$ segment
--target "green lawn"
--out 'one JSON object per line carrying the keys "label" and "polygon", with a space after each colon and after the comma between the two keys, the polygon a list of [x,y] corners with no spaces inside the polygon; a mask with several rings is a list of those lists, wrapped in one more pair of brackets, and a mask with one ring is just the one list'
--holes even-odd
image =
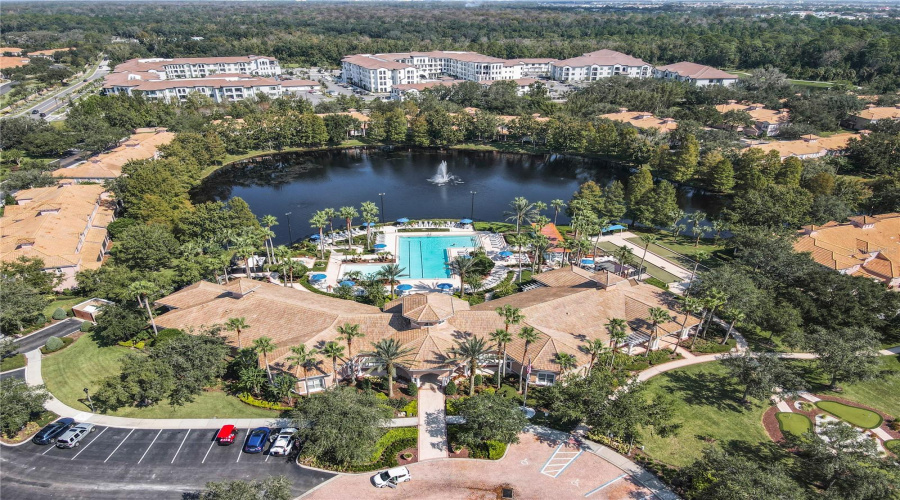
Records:
{"label": "green lawn", "polygon": [[880,364],[879,373],[872,379],[851,383],[840,383],[842,391],[839,393],[828,390],[826,379],[820,375],[809,373],[813,362],[799,362],[807,371],[807,380],[810,386],[809,391],[814,394],[830,394],[880,410],[894,417],[900,417],[900,356],[880,356]]}
{"label": "green lawn", "polygon": [[[640,236],[644,234],[653,234],[659,237],[658,244],[670,249],[668,250],[662,249],[660,256],[666,257],[674,252],[680,254],[690,257],[701,251],[711,254],[716,251],[724,250],[727,247],[723,244],[725,240],[719,238],[719,244],[714,244],[712,239],[701,238],[698,246],[694,247],[694,238],[687,236],[679,236],[677,239],[673,237],[671,232],[665,231],[659,231],[642,228],[635,228],[630,231]],[[639,237],[629,241],[641,247],[644,246]],[[658,252],[654,249],[659,245],[651,245],[651,251]]]}
{"label": "green lawn", "polygon": [[[647,268],[647,273],[656,278],[666,283],[677,282],[681,280],[676,276],[668,272],[649,262],[645,261],[643,265]],[[607,241],[601,241],[598,246],[598,247],[607,252],[611,253],[616,250],[619,246]],[[635,265],[640,264],[640,254],[635,253]]]}
{"label": "green lawn", "polygon": [[885,447],[890,451],[899,456],[900,456],[900,439],[896,439],[885,442]]}
{"label": "green lawn", "polygon": [[83,297],[62,297],[49,303],[44,309],[45,316],[50,317],[57,308],[63,308],[68,313],[74,305],[75,305],[87,299]]}
{"label": "green lawn", "polygon": [[820,401],[816,403],[817,407],[855,426],[868,429],[879,427],[883,421],[882,417],[878,413],[862,408],[847,405],[842,403],[831,401]]}
{"label": "green lawn", "polygon": [[683,425],[677,435],[664,438],[649,434],[644,438],[645,452],[653,458],[674,466],[685,466],[700,458],[703,449],[713,445],[738,448],[770,441],[761,423],[762,415],[767,406],[763,404],[756,404],[748,408],[739,402],[743,392],[726,374],[725,368],[717,361],[677,369],[655,377],[647,382],[649,392],[655,396],[666,395],[675,397],[675,419]]}
{"label": "green lawn", "polygon": [[[42,373],[46,387],[54,396],[67,405],[78,410],[90,410],[84,399],[83,389],[88,388],[92,394],[96,391],[102,378],[119,373],[122,358],[132,350],[122,347],[99,347],[89,335],[84,335],[68,348],[42,359]],[[146,408],[124,408],[109,414],[116,416],[139,418],[255,418],[276,417],[278,412],[250,406],[222,391],[202,392],[193,402],[180,407],[171,407],[165,402]]]}
{"label": "green lawn", "polygon": [[26,359],[24,355],[20,353],[3,359],[0,362],[0,372],[21,368],[26,365]]}
{"label": "green lawn", "polygon": [[779,427],[783,433],[790,433],[796,436],[801,436],[806,433],[811,432],[813,428],[811,420],[806,416],[802,414],[787,412],[779,412],[775,414],[775,416],[779,423]]}

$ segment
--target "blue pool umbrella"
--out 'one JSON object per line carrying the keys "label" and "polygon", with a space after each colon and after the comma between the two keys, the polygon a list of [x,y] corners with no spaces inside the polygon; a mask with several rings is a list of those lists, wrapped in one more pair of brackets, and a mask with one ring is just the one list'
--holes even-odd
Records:
{"label": "blue pool umbrella", "polygon": [[411,290],[413,288],[412,285],[406,284],[401,284],[397,286],[396,285],[396,290],[405,291]]}
{"label": "blue pool umbrella", "polygon": [[309,237],[310,240],[318,240],[320,239],[320,235],[316,234],[313,235]]}
{"label": "blue pool umbrella", "polygon": [[355,285],[355,282],[348,280],[344,280],[339,283],[340,286],[346,286],[351,287]]}
{"label": "blue pool umbrella", "polygon": [[327,274],[316,273],[318,274],[314,274],[309,278],[315,281],[319,281],[323,280],[327,278]]}
{"label": "blue pool umbrella", "polygon": [[594,259],[584,258],[580,261],[582,265],[590,265],[594,264]]}
{"label": "blue pool umbrella", "polygon": [[509,257],[513,255],[513,252],[507,251],[503,251],[498,253],[498,255],[502,257]]}
{"label": "blue pool umbrella", "polygon": [[364,227],[375,227],[376,225],[376,223],[372,222],[366,222],[361,225]]}
{"label": "blue pool umbrella", "polygon": [[452,289],[454,286],[453,284],[449,283],[441,283],[437,285],[438,290],[439,289],[444,290]]}
{"label": "blue pool umbrella", "polygon": [[387,245],[385,244],[377,244],[373,245],[373,248],[378,249],[383,249],[387,247]]}
{"label": "blue pool umbrella", "polygon": [[459,222],[463,224],[470,224],[474,221],[472,219],[464,218],[466,219],[461,219]]}
{"label": "blue pool umbrella", "polygon": [[404,218],[397,219],[396,222],[401,223],[408,223],[409,221],[409,219],[404,217]]}

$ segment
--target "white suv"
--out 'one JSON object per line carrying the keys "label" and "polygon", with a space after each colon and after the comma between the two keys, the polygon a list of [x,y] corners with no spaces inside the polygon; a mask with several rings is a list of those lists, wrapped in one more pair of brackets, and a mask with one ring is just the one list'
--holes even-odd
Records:
{"label": "white suv", "polygon": [[87,435],[95,431],[96,429],[93,423],[80,423],[69,429],[57,439],[56,446],[60,448],[71,448],[79,446],[81,440]]}
{"label": "white suv", "polygon": [[410,473],[407,467],[396,467],[376,474],[372,479],[375,486],[379,488],[388,487],[395,488],[400,483],[410,481],[411,479]]}
{"label": "white suv", "polygon": [[280,456],[286,456],[290,454],[294,444],[294,434],[297,432],[297,428],[284,428],[279,431],[269,451],[269,455]]}

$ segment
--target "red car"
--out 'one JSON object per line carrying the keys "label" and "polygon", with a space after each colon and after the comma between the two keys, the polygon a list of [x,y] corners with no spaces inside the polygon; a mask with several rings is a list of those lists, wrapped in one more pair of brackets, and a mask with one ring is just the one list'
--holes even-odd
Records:
{"label": "red car", "polygon": [[219,445],[231,445],[235,440],[238,432],[234,425],[225,425],[219,431],[215,438]]}

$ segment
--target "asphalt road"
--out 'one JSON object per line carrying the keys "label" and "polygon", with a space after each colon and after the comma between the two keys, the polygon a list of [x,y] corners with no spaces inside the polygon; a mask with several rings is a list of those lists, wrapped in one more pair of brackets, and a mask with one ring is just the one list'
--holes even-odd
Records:
{"label": "asphalt road", "polygon": [[39,446],[29,442],[17,447],[3,446],[0,450],[0,476],[4,499],[134,499],[143,500],[180,499],[203,488],[207,481],[260,479],[271,475],[286,475],[293,483],[293,492],[297,497],[328,479],[334,474],[300,468],[289,459],[265,454],[245,454],[241,449],[248,430],[242,428],[235,443],[230,446],[219,446],[213,440],[217,430],[158,430],[97,427],[95,432],[85,437],[77,448],[61,449],[51,446]]}
{"label": "asphalt road", "polygon": [[26,353],[44,346],[46,342],[51,336],[60,337],[69,335],[79,330],[83,321],[76,318],[68,318],[36,332],[22,338],[16,341],[19,346],[18,353]]}
{"label": "asphalt road", "polygon": [[2,373],[0,373],[0,381],[8,378],[15,378],[19,379],[23,381],[25,380],[25,367],[14,370],[10,370]]}
{"label": "asphalt road", "polygon": [[[61,90],[51,97],[10,116],[12,117],[23,116],[31,116],[38,119],[40,113],[44,113],[48,116],[55,111],[67,105],[68,97],[74,93],[79,91],[88,86],[95,80],[104,78],[109,73],[109,68],[104,62],[91,76],[87,78],[87,82],[80,81]],[[32,110],[37,110],[39,113],[32,113]],[[80,93],[73,96],[74,98],[81,95]]]}

